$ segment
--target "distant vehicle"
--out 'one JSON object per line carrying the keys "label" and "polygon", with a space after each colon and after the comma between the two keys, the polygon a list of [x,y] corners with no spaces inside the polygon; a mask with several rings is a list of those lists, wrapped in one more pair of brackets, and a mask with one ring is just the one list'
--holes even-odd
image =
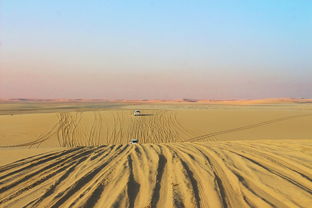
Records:
{"label": "distant vehicle", "polygon": [[138,143],[138,139],[131,139],[130,142],[130,144],[137,144]]}
{"label": "distant vehicle", "polygon": [[134,116],[140,116],[141,115],[141,111],[139,110],[135,110],[133,113]]}

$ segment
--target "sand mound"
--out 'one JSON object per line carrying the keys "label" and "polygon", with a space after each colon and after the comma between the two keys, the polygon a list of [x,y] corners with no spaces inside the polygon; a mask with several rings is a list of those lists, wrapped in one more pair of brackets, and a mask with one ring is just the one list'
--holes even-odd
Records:
{"label": "sand mound", "polygon": [[293,207],[309,207],[312,203],[312,141],[299,141],[295,143],[284,141],[278,142],[264,141],[262,142],[225,142],[160,144],[124,145],[113,145],[94,147],[80,147],[62,151],[58,151],[23,159],[0,168],[0,207],[169,207]]}
{"label": "sand mound", "polygon": [[[180,207],[226,208],[257,207],[300,207],[309,208],[312,203],[312,145],[311,134],[312,110],[310,105],[260,106],[219,106],[180,105],[162,106],[158,105],[140,105],[143,116],[133,116],[133,109],[138,109],[136,105],[111,109],[109,105],[95,110],[93,106],[86,110],[72,110],[75,106],[70,106],[71,112],[55,106],[51,108],[45,105],[42,111],[32,107],[25,112],[11,111],[9,104],[0,119],[0,165],[0,207],[100,207],[137,207],[142,208],[157,207],[161,208]],[[139,138],[139,144],[129,144],[129,139]]]}

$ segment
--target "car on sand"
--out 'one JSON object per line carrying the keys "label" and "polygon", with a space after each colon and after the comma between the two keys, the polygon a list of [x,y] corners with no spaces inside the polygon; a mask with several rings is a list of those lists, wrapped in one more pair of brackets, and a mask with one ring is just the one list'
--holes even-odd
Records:
{"label": "car on sand", "polygon": [[135,110],[133,113],[134,116],[140,116],[141,115],[141,111],[139,110]]}
{"label": "car on sand", "polygon": [[138,143],[138,139],[131,139],[130,142],[130,144],[137,144]]}

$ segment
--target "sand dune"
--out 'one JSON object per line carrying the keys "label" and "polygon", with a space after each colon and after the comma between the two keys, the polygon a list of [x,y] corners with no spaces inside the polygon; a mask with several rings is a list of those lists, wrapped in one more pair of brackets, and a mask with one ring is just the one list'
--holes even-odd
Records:
{"label": "sand dune", "polygon": [[[2,116],[2,120],[8,127],[3,126],[5,132],[1,133],[4,138],[8,138],[8,145],[3,145],[5,140],[0,147],[51,147],[51,146],[60,147],[92,146],[106,144],[127,144],[133,138],[140,138],[140,143],[146,143],[150,142],[159,143],[177,141],[182,141],[195,135],[196,133],[184,127],[177,119],[176,113],[172,111],[149,111],[141,116],[132,116],[132,111],[116,111],[73,112],[66,112],[54,114],[20,115],[22,116]],[[23,124],[32,123],[36,126],[29,126],[23,131],[22,129],[18,130],[14,128],[10,129],[10,126],[15,126],[11,122],[16,123],[19,121]],[[19,130],[24,138],[18,140],[13,145],[12,137],[16,136]],[[42,127],[42,132],[40,132],[40,127],[35,124],[36,119],[38,123],[45,119],[47,125],[40,124]],[[32,130],[33,136],[25,137],[26,132],[30,135]],[[27,142],[21,142],[26,140],[30,140]],[[35,137],[36,133],[39,136]]]}
{"label": "sand dune", "polygon": [[[57,109],[48,113],[36,109],[32,112],[0,116],[0,190],[0,207],[137,207],[141,208],[156,207],[205,207],[209,208],[226,207],[300,207],[309,208],[312,203],[312,136],[311,132],[312,114],[310,106],[264,107],[225,107],[216,106],[208,108],[180,108],[173,105],[169,108],[165,106],[145,106],[141,105],[115,108],[91,109],[70,112]],[[132,107],[145,109],[142,116],[132,116]],[[131,138],[138,138],[140,144],[128,144]]]}
{"label": "sand dune", "polygon": [[[125,145],[113,145],[93,147],[79,147],[62,151],[57,151],[20,160],[0,168],[0,207],[132,207],[309,207],[312,203],[312,145],[311,141],[286,142],[263,141],[259,142],[223,142]],[[297,147],[304,151],[297,152]]]}
{"label": "sand dune", "polygon": [[273,139],[312,139],[310,128],[312,121],[312,111],[299,109],[281,110],[278,111],[270,109],[246,109],[222,109],[200,110],[187,109],[185,110],[144,110],[145,114],[138,117],[132,116],[132,111],[128,110],[114,109],[116,110],[49,113],[23,114],[11,116],[12,115],[4,115],[0,116],[0,136],[2,139],[0,147],[4,148],[19,147],[42,147],[46,148],[57,147],[68,147],[101,145],[118,144],[127,144],[131,139],[136,138],[140,140],[140,143],[155,143],[191,141],[211,141],[230,140]]}

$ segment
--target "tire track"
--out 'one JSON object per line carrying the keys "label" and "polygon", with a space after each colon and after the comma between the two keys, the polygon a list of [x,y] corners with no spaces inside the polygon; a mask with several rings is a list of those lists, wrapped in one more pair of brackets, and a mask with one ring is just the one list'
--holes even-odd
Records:
{"label": "tire track", "polygon": [[190,142],[199,141],[213,137],[225,134],[236,132],[240,131],[247,130],[259,127],[274,124],[272,123],[280,122],[296,118],[312,116],[312,114],[299,114],[301,115],[296,115],[284,117],[276,119],[274,119],[258,123],[248,125],[235,128],[228,129],[220,131],[210,133],[199,136],[197,136],[183,141],[187,142]]}
{"label": "tire track", "polygon": [[[23,159],[7,165],[0,167],[0,207],[7,207],[161,207],[199,207],[203,208],[258,207],[301,207],[308,208],[312,202],[312,196],[311,192],[312,182],[309,177],[312,170],[302,166],[288,167],[292,162],[281,154],[275,152],[285,151],[292,147],[295,151],[298,146],[306,146],[307,142],[298,141],[295,147],[285,145],[278,141],[270,143],[242,142],[186,143],[188,142],[159,144],[114,145],[71,148],[67,150],[51,152]],[[99,135],[100,125],[94,127],[95,135]],[[300,156],[312,162],[312,157]],[[263,150],[264,146],[268,148],[266,154]]]}
{"label": "tire track", "polygon": [[111,112],[105,112],[106,117],[103,116],[103,112],[99,111],[88,112],[89,117],[85,116],[87,113],[77,112],[62,112],[57,114],[57,121],[51,129],[41,135],[36,139],[30,142],[14,145],[0,146],[0,148],[23,147],[38,147],[52,138],[57,139],[59,147],[95,146],[110,144],[127,144],[129,140],[135,138],[139,139],[140,143],[161,143],[182,141],[191,136],[191,131],[182,126],[179,122],[176,116],[176,112],[160,110],[143,116],[132,116],[129,111]]}

